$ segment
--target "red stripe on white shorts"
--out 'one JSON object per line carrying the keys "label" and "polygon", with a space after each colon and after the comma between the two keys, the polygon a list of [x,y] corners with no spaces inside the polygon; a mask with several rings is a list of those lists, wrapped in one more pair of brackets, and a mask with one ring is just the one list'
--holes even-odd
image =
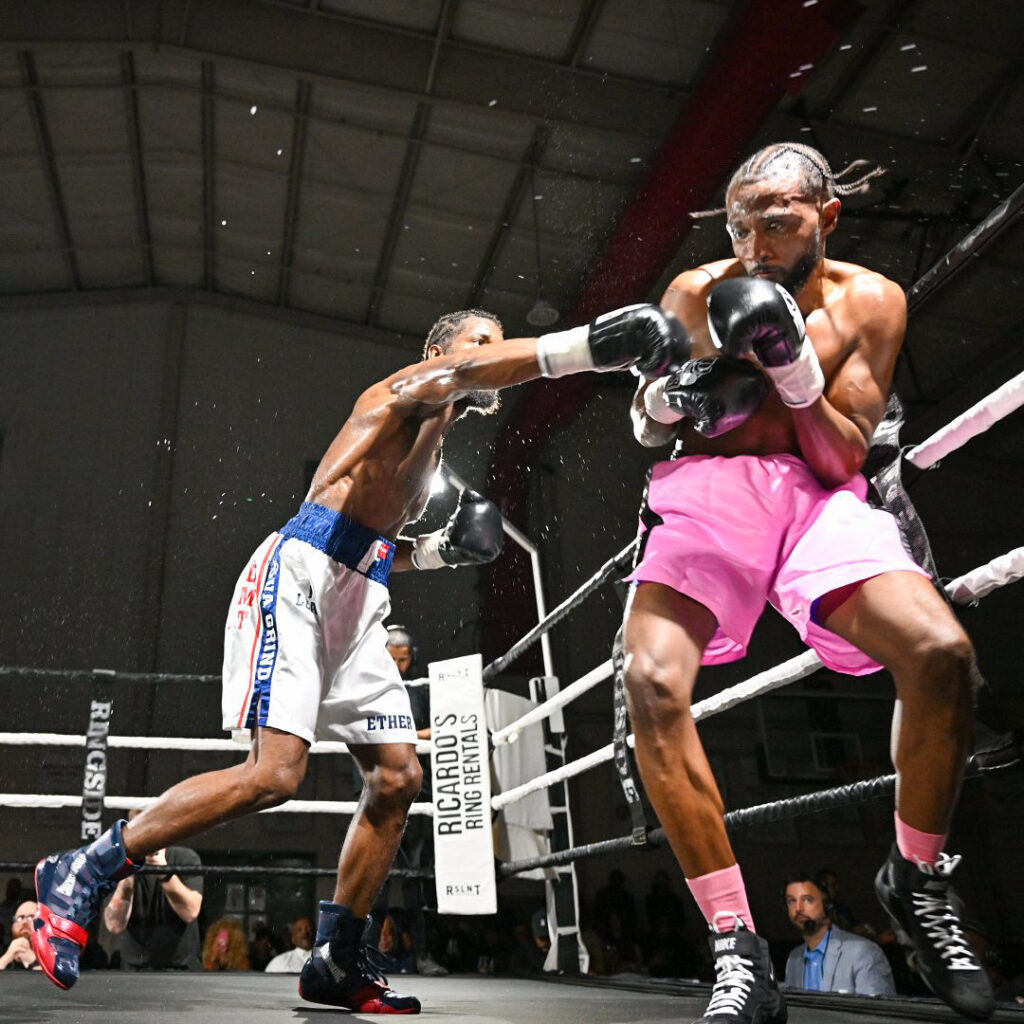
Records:
{"label": "red stripe on white shorts", "polygon": [[[259,639],[263,629],[263,619],[261,614],[255,634],[250,654],[249,679],[247,691],[241,707],[236,728],[242,728],[248,707],[254,684],[254,661]],[[274,541],[270,546],[264,556],[258,576],[255,601],[258,608],[260,604],[260,599],[267,563],[282,539],[281,535],[276,535]]]}

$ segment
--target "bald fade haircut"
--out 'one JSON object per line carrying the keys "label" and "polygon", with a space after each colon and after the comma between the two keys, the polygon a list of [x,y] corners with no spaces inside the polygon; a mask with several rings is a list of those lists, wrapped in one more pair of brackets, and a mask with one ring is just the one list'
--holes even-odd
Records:
{"label": "bald fade haircut", "polygon": [[490,312],[480,309],[472,308],[442,315],[431,328],[426,338],[423,349],[422,358],[427,359],[431,345],[439,346],[443,354],[448,352],[450,343],[466,320],[475,317],[488,320],[496,324],[500,331],[504,329],[497,316]]}
{"label": "bald fade haircut", "polygon": [[[791,173],[798,176],[804,196],[826,202],[836,197],[864,193],[869,190],[871,181],[885,174],[887,170],[862,159],[855,160],[837,173],[833,172],[826,158],[817,149],[800,143],[778,142],[766,146],[749,157],[733,174],[726,189],[726,197],[738,186],[759,182],[778,174]],[[697,219],[726,214],[724,207],[694,212],[690,216]],[[854,180],[840,181],[861,168],[870,168]]]}

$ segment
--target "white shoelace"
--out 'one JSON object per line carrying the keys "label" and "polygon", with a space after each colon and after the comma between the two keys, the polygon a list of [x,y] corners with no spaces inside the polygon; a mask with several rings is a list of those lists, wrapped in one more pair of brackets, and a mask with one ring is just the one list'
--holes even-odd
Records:
{"label": "white shoelace", "polygon": [[[961,929],[960,923],[946,895],[934,896],[926,892],[912,892],[914,913],[921,922],[926,934],[943,959],[947,961],[950,970],[976,971],[981,969]],[[960,855],[952,856],[942,853],[932,872],[935,876],[948,877],[960,862]]]}
{"label": "white shoelace", "polygon": [[735,955],[725,955],[718,958],[716,962],[716,980],[711,998],[704,1016],[710,1016],[720,1013],[734,1013],[742,1009],[752,985],[756,980],[752,970],[753,962],[741,956]]}

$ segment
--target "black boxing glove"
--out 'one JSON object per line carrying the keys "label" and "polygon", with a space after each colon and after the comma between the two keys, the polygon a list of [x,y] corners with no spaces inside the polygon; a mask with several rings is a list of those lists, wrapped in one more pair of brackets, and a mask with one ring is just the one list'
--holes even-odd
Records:
{"label": "black boxing glove", "polygon": [[641,374],[650,378],[656,378],[681,365],[690,355],[690,341],[685,329],[674,316],[651,304],[639,304],[612,311],[597,318],[590,324],[542,336],[538,340],[537,357],[543,376],[558,377],[584,371],[608,372],[633,367]]}
{"label": "black boxing glove", "polygon": [[718,358],[702,358],[688,362],[680,370],[655,382],[644,392],[644,405],[648,416],[660,423],[670,424],[686,418],[691,418],[698,433],[710,438],[718,437],[746,422],[758,409],[767,395],[770,385],[764,373],[750,361],[723,356]]}
{"label": "black boxing glove", "polygon": [[460,494],[457,507],[443,529],[415,538],[411,558],[414,567],[421,570],[486,563],[495,559],[500,552],[504,537],[501,513],[496,505],[471,488],[466,488]]}
{"label": "black boxing glove", "polygon": [[713,289],[708,300],[708,323],[714,343],[727,355],[739,357],[753,353],[771,378],[783,402],[790,407],[799,408],[809,406],[824,393],[825,380],[813,346],[806,334],[803,318],[793,297],[781,286],[763,279],[740,277],[726,280]]}

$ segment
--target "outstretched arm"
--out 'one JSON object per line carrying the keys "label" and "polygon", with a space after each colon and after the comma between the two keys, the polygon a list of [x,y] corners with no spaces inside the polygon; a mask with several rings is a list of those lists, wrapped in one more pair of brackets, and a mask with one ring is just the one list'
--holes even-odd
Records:
{"label": "outstretched arm", "polygon": [[537,355],[538,338],[525,338],[478,346],[469,350],[441,356],[407,367],[382,382],[400,401],[418,405],[437,406],[452,403],[478,390],[495,390],[527,382],[542,375]]}
{"label": "outstretched arm", "polygon": [[500,389],[541,377],[559,377],[584,371],[609,372],[633,366],[645,376],[656,377],[688,358],[689,340],[675,318],[666,316],[657,306],[641,304],[603,314],[590,324],[534,338],[482,344],[411,365],[383,382],[399,400],[429,407],[455,402],[474,391]]}

